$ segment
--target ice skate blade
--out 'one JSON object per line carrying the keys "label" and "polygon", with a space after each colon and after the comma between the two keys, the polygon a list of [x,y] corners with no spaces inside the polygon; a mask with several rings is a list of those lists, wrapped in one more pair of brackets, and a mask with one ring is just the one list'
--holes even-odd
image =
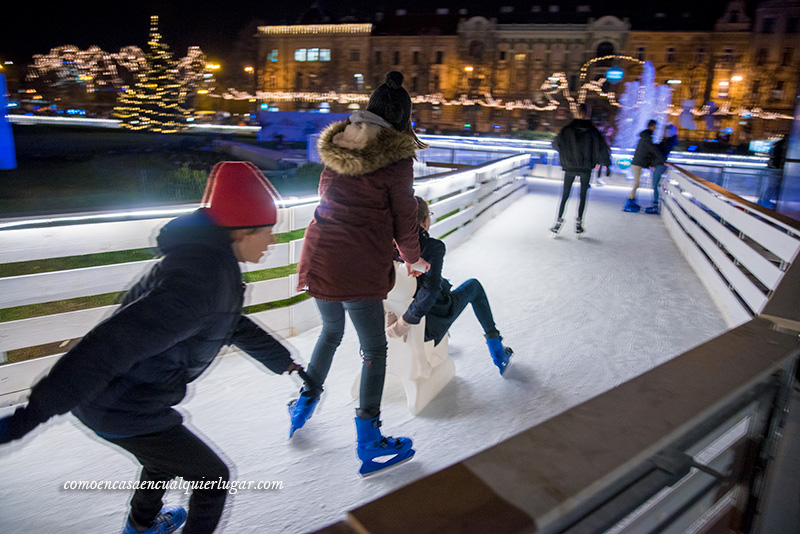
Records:
{"label": "ice skate blade", "polygon": [[505,377],[512,364],[512,361],[514,354],[513,350],[509,355],[505,368],[500,371],[501,377]]}
{"label": "ice skate blade", "polygon": [[411,448],[411,455],[397,462],[382,468],[381,468],[366,472],[362,472],[363,464],[358,473],[361,478],[367,478],[377,474],[382,474],[392,470],[397,467],[409,461],[414,458],[415,454],[415,450]]}
{"label": "ice skate blade", "polygon": [[584,232],[580,232],[582,233],[576,233],[576,239],[581,240],[583,237]]}

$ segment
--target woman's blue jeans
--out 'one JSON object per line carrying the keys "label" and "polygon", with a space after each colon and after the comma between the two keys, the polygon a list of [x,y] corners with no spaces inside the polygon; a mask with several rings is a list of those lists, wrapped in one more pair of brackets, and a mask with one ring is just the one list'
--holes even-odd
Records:
{"label": "woman's blue jeans", "polygon": [[312,354],[307,372],[316,385],[321,388],[329,372],[334,355],[343,338],[345,326],[345,310],[350,317],[359,338],[362,360],[362,368],[358,417],[369,419],[379,416],[386,369],[387,343],[385,333],[383,304],[381,300],[369,300],[340,302],[315,299],[323,323],[322,330]]}

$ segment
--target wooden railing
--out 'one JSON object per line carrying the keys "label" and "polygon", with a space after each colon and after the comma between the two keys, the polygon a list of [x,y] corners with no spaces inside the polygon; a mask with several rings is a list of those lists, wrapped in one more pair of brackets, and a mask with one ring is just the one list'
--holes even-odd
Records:
{"label": "wooden railing", "polygon": [[800,223],[737,196],[677,166],[669,174],[669,178],[660,184],[661,190],[662,217],[673,239],[706,287],[730,326],[742,324],[761,312],[800,251]]}

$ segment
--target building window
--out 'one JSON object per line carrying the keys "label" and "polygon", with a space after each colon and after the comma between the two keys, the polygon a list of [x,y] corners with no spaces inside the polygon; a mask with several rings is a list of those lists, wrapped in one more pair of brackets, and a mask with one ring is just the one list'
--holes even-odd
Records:
{"label": "building window", "polygon": [[524,62],[526,58],[526,54],[524,53],[519,53],[515,54],[515,60],[518,62]]}
{"label": "building window", "polygon": [[438,74],[434,74],[431,79],[431,92],[436,93],[440,92],[441,88],[440,83],[440,77]]}
{"label": "building window", "polygon": [[675,48],[671,47],[667,47],[665,57],[666,63],[673,63],[675,60]]}
{"label": "building window", "polygon": [[755,99],[758,99],[759,97],[761,82],[760,80],[754,80],[751,87],[751,97]]}
{"label": "building window", "polygon": [[781,100],[783,97],[784,85],[784,81],[780,80],[776,81],[773,87],[772,94],[771,96],[773,100]]}
{"label": "building window", "polygon": [[729,92],[730,82],[726,81],[722,81],[718,83],[718,98],[728,98]]}
{"label": "building window", "polygon": [[794,34],[798,33],[798,30],[800,26],[800,17],[791,17],[787,19],[786,26],[786,30],[785,30],[787,34]]}
{"label": "building window", "polygon": [[731,48],[725,48],[723,52],[722,61],[724,63],[733,63],[734,61],[734,50]]}
{"label": "building window", "polygon": [[443,62],[444,52],[442,51],[437,51],[435,55],[436,59],[435,60],[435,64],[443,64],[444,60]]}
{"label": "building window", "polygon": [[411,88],[412,92],[417,93],[418,91],[418,78],[417,76],[413,76],[411,82]]}
{"label": "building window", "polygon": [[695,63],[698,64],[702,64],[705,62],[706,58],[706,49],[703,47],[701,47],[696,50]]}
{"label": "building window", "polygon": [[400,65],[400,60],[401,56],[400,55],[400,51],[394,51],[393,54],[393,65]]}
{"label": "building window", "polygon": [[757,52],[756,57],[756,61],[755,61],[757,66],[763,66],[767,62],[768,58],[768,49],[764,48],[760,48]]}
{"label": "building window", "polygon": [[330,49],[324,49],[316,48],[306,49],[296,49],[294,56],[295,61],[303,62],[306,61],[330,61],[331,59]]}
{"label": "building window", "polygon": [[506,61],[507,53],[505,50],[501,50],[500,52],[499,50],[499,60],[502,61]]}
{"label": "building window", "polygon": [[470,58],[477,61],[482,61],[485,47],[483,42],[476,40],[472,40],[469,44],[468,54]]}
{"label": "building window", "polygon": [[774,31],[775,19],[771,17],[763,18],[762,22],[761,33],[764,34],[772,34]]}
{"label": "building window", "polygon": [[278,60],[278,51],[277,49],[273,49],[268,55],[268,61],[273,62],[277,62]]}
{"label": "building window", "polygon": [[418,65],[419,63],[420,56],[420,52],[418,51],[413,51],[412,54],[412,59],[413,65]]}
{"label": "building window", "polygon": [[379,65],[382,63],[382,51],[376,51],[375,54],[375,62],[378,66]]}
{"label": "building window", "polygon": [[794,48],[784,48],[783,51],[781,65],[784,66],[790,66],[792,61],[793,53]]}
{"label": "building window", "polygon": [[646,51],[645,47],[641,46],[636,48],[636,58],[641,61],[645,61]]}
{"label": "building window", "polygon": [[351,49],[350,52],[350,61],[360,61],[360,51],[357,49]]}
{"label": "building window", "polygon": [[613,44],[607,41],[604,41],[598,45],[596,52],[596,57],[603,57],[611,55],[615,53]]}

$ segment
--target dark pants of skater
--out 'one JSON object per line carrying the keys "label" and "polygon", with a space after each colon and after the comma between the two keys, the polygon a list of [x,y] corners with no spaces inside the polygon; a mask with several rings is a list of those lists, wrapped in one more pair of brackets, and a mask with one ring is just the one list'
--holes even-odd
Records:
{"label": "dark pants of skater", "polygon": [[[168,481],[180,476],[186,481],[212,481],[217,482],[212,489],[193,489],[189,502],[188,517],[182,532],[186,534],[210,534],[215,530],[222,513],[227,493],[225,484],[230,478],[228,466],[202,440],[181,424],[165,431],[146,435],[121,438],[104,438],[133,454],[143,466],[140,479],[143,483],[150,481]],[[149,526],[163,507],[162,498],[166,489],[140,489],[136,490],[131,501],[130,518],[138,525]],[[223,489],[219,489],[221,477]]]}
{"label": "dark pants of skater", "polygon": [[659,203],[659,187],[660,179],[667,169],[666,165],[657,165],[654,171],[652,176],[653,198],[653,204],[656,205]]}
{"label": "dark pants of skater", "polygon": [[563,214],[567,203],[574,180],[577,175],[580,179],[580,200],[578,210],[578,218],[582,220],[584,212],[591,174],[591,170],[579,172],[565,172],[563,188],[561,201],[559,206],[558,219],[563,218]]}
{"label": "dark pants of skater", "polygon": [[308,375],[321,387],[329,372],[334,354],[342,340],[345,326],[345,310],[350,317],[359,338],[362,358],[362,370],[360,386],[360,396],[358,414],[362,419],[370,419],[379,416],[386,369],[387,342],[385,335],[383,304],[381,300],[372,300],[340,302],[315,299],[323,322],[322,330],[312,354],[307,370]]}
{"label": "dark pants of skater", "polygon": [[483,287],[477,279],[470,279],[461,284],[459,287],[452,292],[453,309],[451,325],[462,312],[468,304],[472,304],[473,310],[487,337],[495,337],[499,336],[493,317],[487,296]]}

